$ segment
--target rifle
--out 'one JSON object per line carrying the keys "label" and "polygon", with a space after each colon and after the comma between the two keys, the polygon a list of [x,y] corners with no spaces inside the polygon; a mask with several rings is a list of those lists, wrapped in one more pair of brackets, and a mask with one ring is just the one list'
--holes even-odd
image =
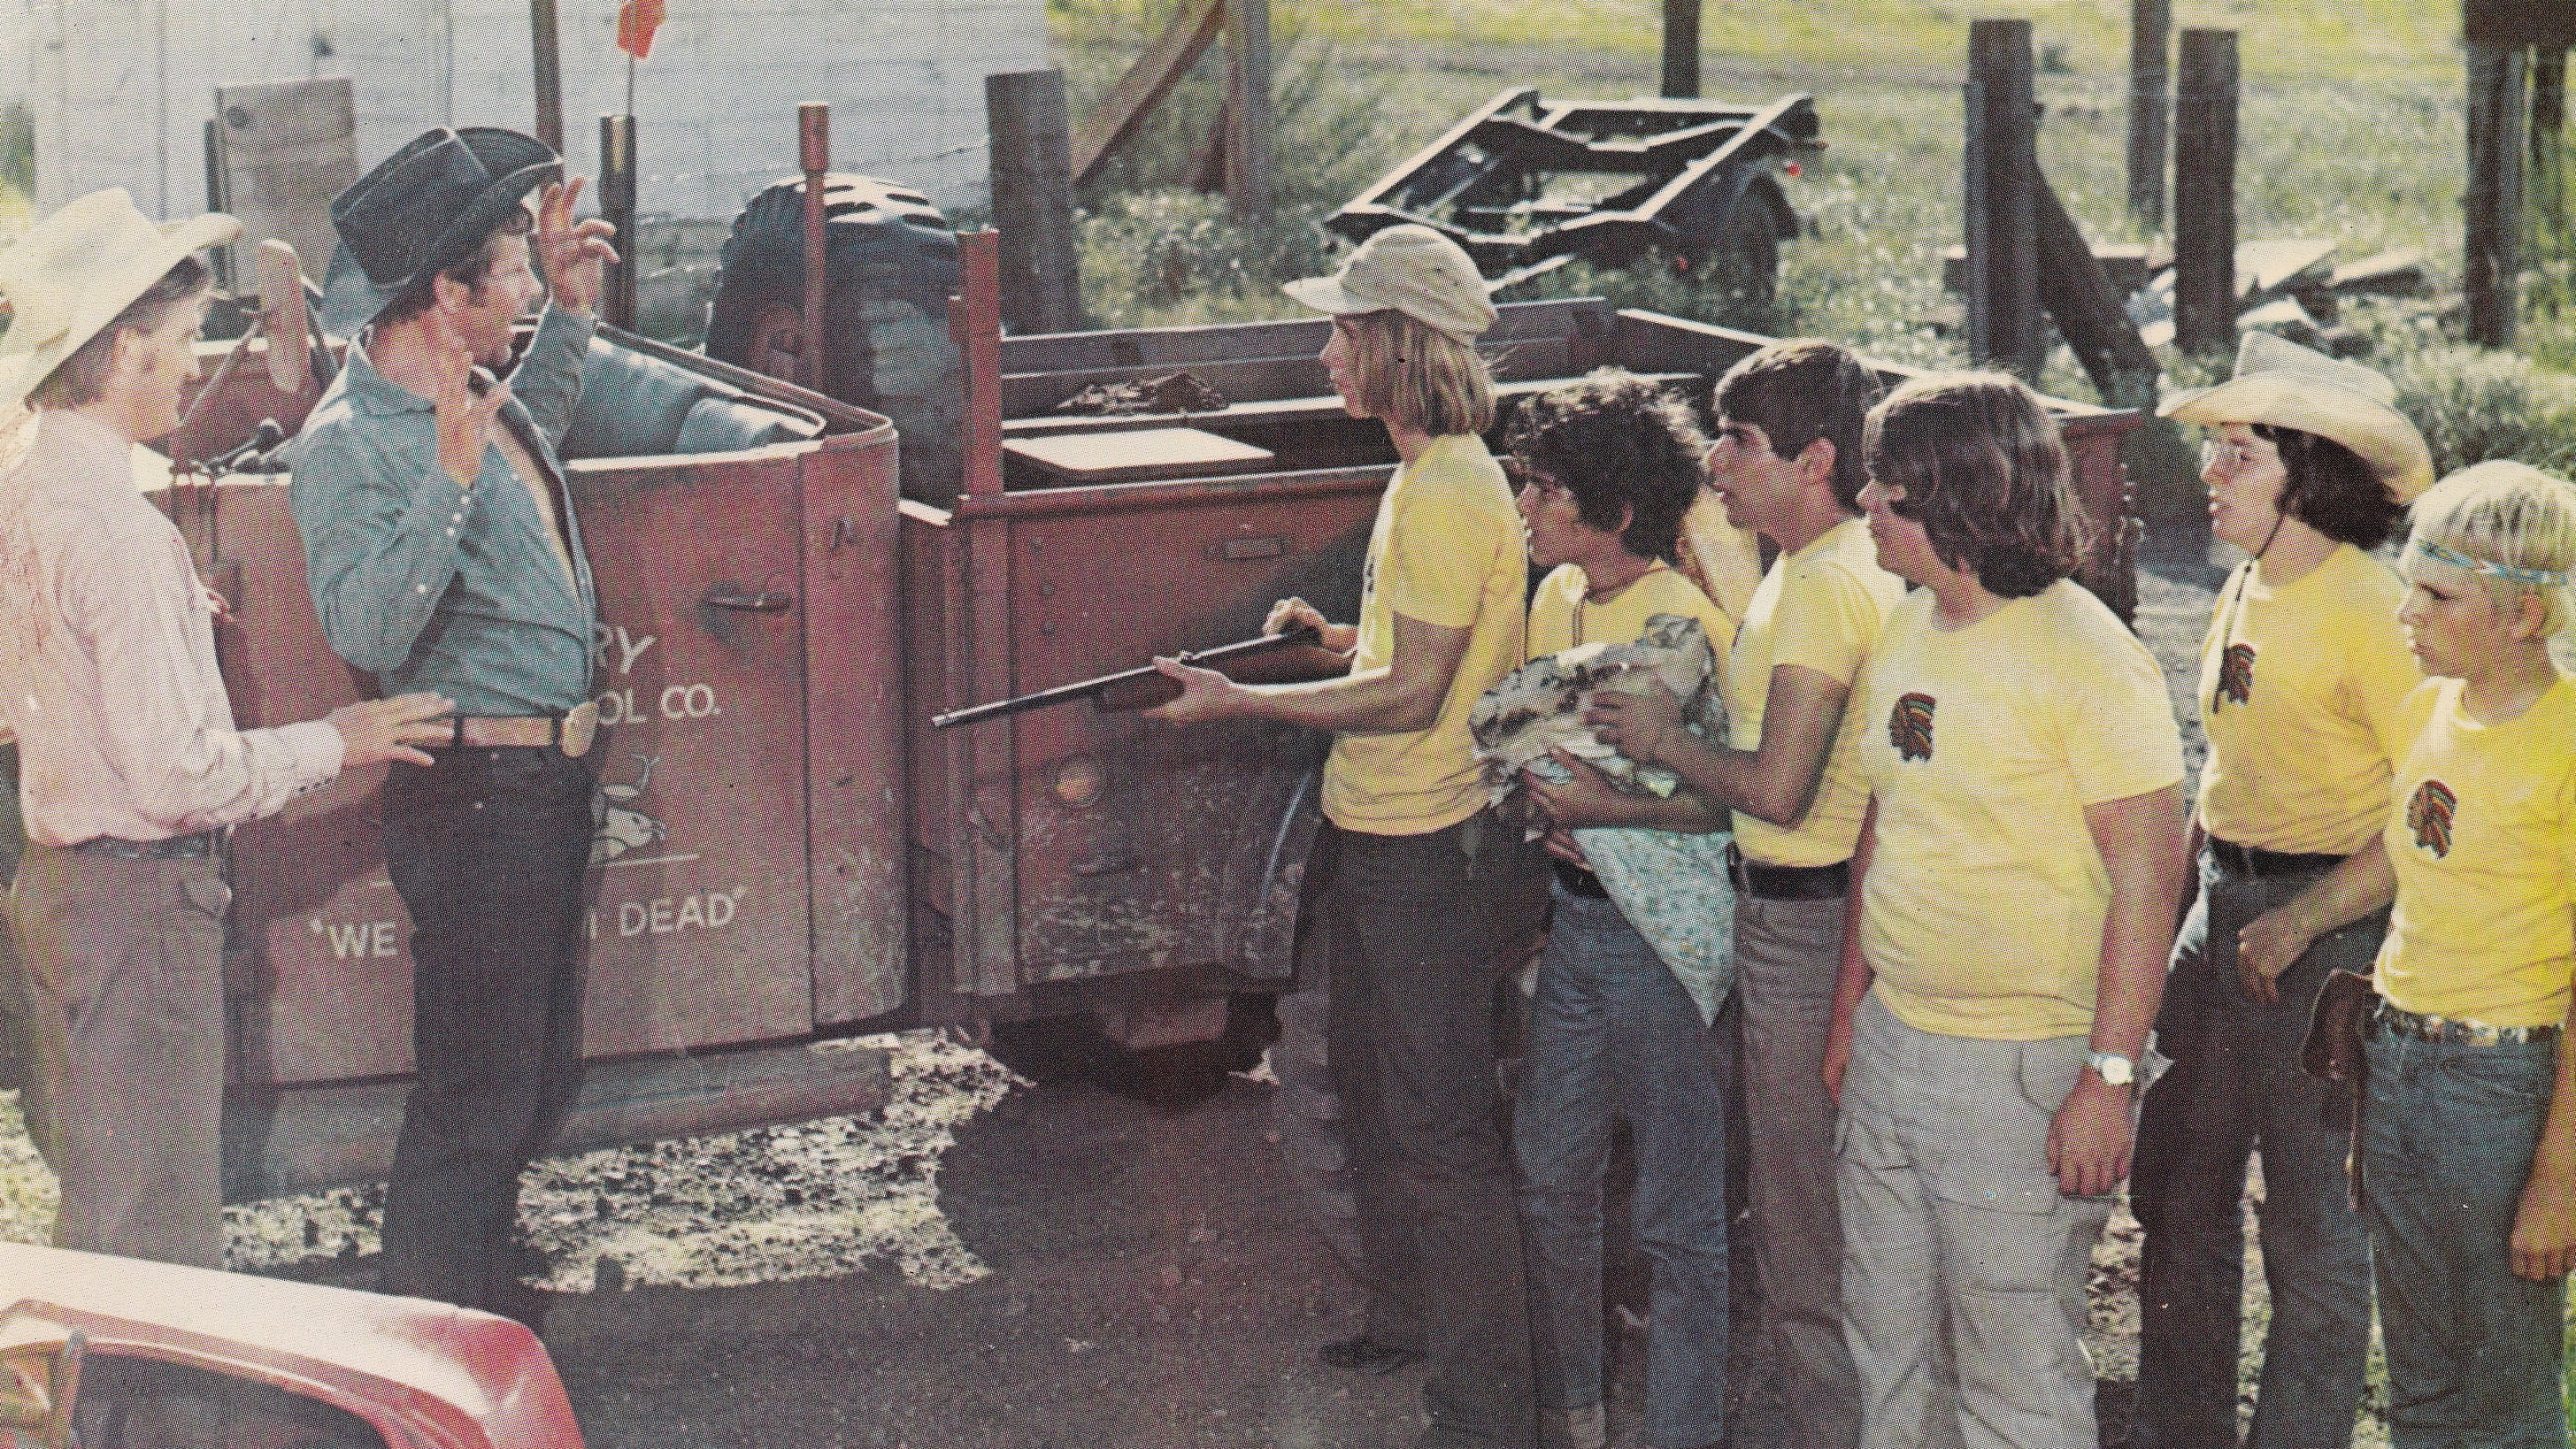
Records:
{"label": "rifle", "polygon": [[[1089,699],[1103,713],[1153,708],[1180,695],[1179,683],[1148,665],[1028,694],[933,715],[932,727],[943,729]],[[1275,682],[1288,679],[1327,677],[1347,670],[1348,658],[1322,650],[1317,629],[1300,625],[1284,631],[1177,656],[1177,662],[1222,671],[1241,682]],[[1264,655],[1287,655],[1265,667],[1237,673],[1235,667]],[[1244,674],[1262,675],[1261,679],[1245,679]]]}

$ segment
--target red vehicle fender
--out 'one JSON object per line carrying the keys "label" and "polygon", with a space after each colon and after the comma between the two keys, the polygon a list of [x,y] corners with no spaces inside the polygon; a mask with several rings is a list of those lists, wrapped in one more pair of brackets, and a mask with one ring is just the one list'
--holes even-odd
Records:
{"label": "red vehicle fender", "polygon": [[0,1356],[61,1344],[75,1331],[86,1337],[91,1376],[101,1360],[121,1357],[157,1360],[273,1387],[356,1414],[380,1433],[389,1449],[582,1449],[582,1438],[566,1395],[543,1344],[525,1327],[508,1319],[433,1302],[33,1246],[0,1243]]}

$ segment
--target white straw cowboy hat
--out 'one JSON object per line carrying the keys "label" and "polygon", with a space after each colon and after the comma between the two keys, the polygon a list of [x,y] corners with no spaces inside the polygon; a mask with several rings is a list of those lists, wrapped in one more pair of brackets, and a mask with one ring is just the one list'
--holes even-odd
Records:
{"label": "white straw cowboy hat", "polygon": [[1470,343],[1495,324],[1499,317],[1473,261],[1456,242],[1429,227],[1409,223],[1389,227],[1369,236],[1332,277],[1302,279],[1283,284],[1286,295],[1315,310],[1342,316],[1395,309],[1461,342]]}
{"label": "white straw cowboy hat", "polygon": [[2253,330],[2243,334],[2232,378],[2215,386],[2181,393],[2160,405],[2159,415],[2194,424],[2266,424],[2317,434],[2345,446],[2370,466],[2400,504],[2410,503],[2433,483],[2430,450],[2419,431],[2394,405],[2396,386],[2376,370],[2336,359],[2268,333]]}
{"label": "white straw cowboy hat", "polygon": [[177,222],[156,224],[137,209],[125,189],[111,188],[80,197],[45,219],[0,254],[0,294],[7,297],[14,315],[0,344],[0,415],[14,410],[42,382],[181,260],[204,248],[238,239],[244,229],[236,218],[216,212]]}

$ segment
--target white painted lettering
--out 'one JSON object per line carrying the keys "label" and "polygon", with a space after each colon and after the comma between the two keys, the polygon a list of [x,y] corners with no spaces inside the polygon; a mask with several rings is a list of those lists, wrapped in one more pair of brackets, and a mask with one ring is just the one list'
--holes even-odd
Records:
{"label": "white painted lettering", "polygon": [[622,901],[616,906],[618,935],[627,938],[649,935],[674,935],[727,928],[737,916],[744,887],[737,887],[730,891],[714,891],[640,901]]}
{"label": "white painted lettering", "polygon": [[663,690],[659,700],[660,713],[667,720],[700,719],[716,716],[720,713],[712,686],[705,684],[670,685]]}

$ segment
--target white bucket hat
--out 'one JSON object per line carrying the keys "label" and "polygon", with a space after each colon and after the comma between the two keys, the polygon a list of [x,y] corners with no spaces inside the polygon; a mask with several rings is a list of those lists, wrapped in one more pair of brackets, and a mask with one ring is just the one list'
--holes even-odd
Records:
{"label": "white bucket hat", "polygon": [[1345,315],[1391,310],[1400,311],[1462,343],[1470,343],[1493,326],[1499,317],[1473,262],[1460,245],[1430,227],[1409,223],[1389,227],[1369,236],[1332,277],[1302,279],[1285,283],[1282,291],[1305,306],[1330,314]]}
{"label": "white bucket hat", "polygon": [[236,240],[244,230],[236,218],[217,212],[163,225],[150,221],[120,187],[83,195],[45,219],[0,254],[0,294],[7,297],[14,315],[0,344],[0,415],[14,410],[43,381],[182,259],[207,247]]}
{"label": "white bucket hat", "polygon": [[2244,332],[2231,379],[2215,386],[2184,392],[2164,401],[2159,415],[2194,424],[2267,424],[2316,434],[2345,446],[2370,466],[2400,503],[2410,503],[2433,483],[2430,450],[2416,426],[2395,408],[2396,385],[2376,370],[2339,360],[2260,330]]}

